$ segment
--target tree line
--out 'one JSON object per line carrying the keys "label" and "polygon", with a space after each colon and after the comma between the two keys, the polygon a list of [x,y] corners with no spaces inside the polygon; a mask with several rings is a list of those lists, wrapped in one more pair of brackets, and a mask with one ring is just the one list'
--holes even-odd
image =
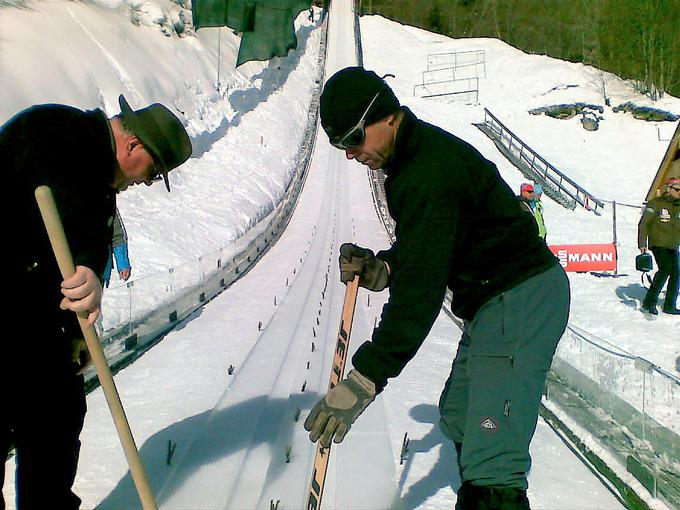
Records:
{"label": "tree line", "polygon": [[456,38],[475,37],[491,37],[498,38],[526,52],[548,55],[560,59],[583,63],[614,73],[623,78],[632,80],[637,90],[656,100],[666,92],[680,98],[680,0],[357,0],[362,13],[376,13],[397,21]]}

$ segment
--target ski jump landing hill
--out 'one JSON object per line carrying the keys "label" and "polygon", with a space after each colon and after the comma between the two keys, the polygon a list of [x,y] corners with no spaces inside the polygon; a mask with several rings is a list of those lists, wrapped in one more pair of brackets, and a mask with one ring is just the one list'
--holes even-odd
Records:
{"label": "ski jump landing hill", "polygon": [[[296,245],[296,267],[287,280],[285,294],[277,296],[276,310],[264,327],[263,332],[213,409],[194,420],[190,437],[184,437],[183,424],[165,430],[146,442],[140,451],[144,459],[157,446],[162,449],[167,440],[177,444],[170,469],[150,469],[150,479],[161,508],[267,508],[280,502],[279,508],[301,508],[305,506],[315,450],[301,424],[311,407],[327,388],[345,286],[338,282],[337,253],[341,242],[356,240],[356,213],[361,213],[363,203],[372,208],[370,191],[363,171],[349,170],[343,153],[330,148],[323,133],[319,133],[302,196],[281,240],[274,245],[262,261],[268,258],[281,260],[281,250],[291,252],[290,243]],[[393,453],[382,398],[378,398],[355,425],[341,448],[333,448],[323,500],[323,508],[394,508],[399,506]],[[354,17],[351,2],[334,2],[329,15],[327,76],[348,65],[356,65],[353,32]],[[101,504],[101,508],[122,508],[137,504],[128,476]],[[357,307],[352,334],[355,339],[368,339],[375,320]],[[361,231],[381,231],[378,218],[365,218],[361,216]],[[351,342],[352,352],[359,344]]]}

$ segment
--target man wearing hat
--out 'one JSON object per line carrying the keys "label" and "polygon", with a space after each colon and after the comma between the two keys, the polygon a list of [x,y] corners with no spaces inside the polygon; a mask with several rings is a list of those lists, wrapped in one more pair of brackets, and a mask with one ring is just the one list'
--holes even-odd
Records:
{"label": "man wearing hat", "polygon": [[[18,510],[52,508],[66,510],[79,508],[80,500],[71,490],[77,467],[80,434],[86,409],[82,372],[86,363],[80,329],[73,312],[88,311],[91,324],[98,317],[102,291],[100,280],[110,249],[116,193],[131,185],[163,179],[169,192],[168,172],[188,159],[191,153],[190,139],[178,118],[159,103],[134,112],[121,94],[119,99],[121,114],[109,119],[100,109],[85,111],[62,105],[39,105],[20,112],[0,128],[0,154],[7,193],[2,201],[5,219],[6,241],[9,245],[6,289],[16,333],[4,341],[0,385],[3,411],[0,420],[0,451],[5,457],[12,444],[17,448],[16,490]],[[75,276],[62,281],[34,196],[34,190],[42,184],[52,188],[76,267]],[[0,494],[0,509],[5,507]],[[4,463],[0,478],[4,480]]]}
{"label": "man wearing hat", "polygon": [[[535,428],[544,380],[554,352],[567,323],[570,296],[567,276],[538,234],[534,220],[522,211],[511,189],[501,178],[495,166],[464,141],[419,119],[407,108],[401,106],[390,87],[372,71],[354,67],[341,70],[327,81],[320,102],[321,121],[332,145],[371,169],[384,169],[387,205],[396,225],[396,241],[389,250],[377,252],[351,244],[343,244],[340,249],[341,281],[346,282],[359,274],[361,286],[377,292],[389,287],[389,298],[371,340],[362,344],[352,359],[354,369],[315,406],[304,423],[312,439],[325,445],[342,440],[354,421],[417,352],[438,315],[447,287],[453,291],[452,311],[466,323],[451,373],[440,398],[440,427],[457,446],[461,482],[456,509],[528,509],[526,476],[530,466],[529,444]],[[457,469],[451,466],[452,483]]]}
{"label": "man wearing hat", "polygon": [[653,278],[652,283],[645,296],[641,309],[644,313],[658,315],[657,304],[659,295],[664,285],[668,281],[662,312],[673,315],[680,315],[680,310],[676,305],[680,282],[680,263],[678,251],[680,243],[680,178],[672,177],[667,180],[664,185],[665,191],[662,195],[649,201],[644,210],[638,226],[638,246],[643,254],[650,248],[659,269]]}

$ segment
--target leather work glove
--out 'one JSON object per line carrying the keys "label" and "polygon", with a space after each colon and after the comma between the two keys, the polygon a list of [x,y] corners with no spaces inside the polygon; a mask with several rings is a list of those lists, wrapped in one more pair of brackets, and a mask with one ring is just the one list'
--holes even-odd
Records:
{"label": "leather work glove", "polygon": [[310,440],[315,443],[319,438],[322,446],[329,447],[332,439],[335,443],[340,443],[356,419],[376,397],[376,389],[374,383],[354,369],[350,371],[347,377],[327,393],[325,397],[318,402],[311,411],[304,424],[305,429],[310,432]]}
{"label": "leather work glove", "polygon": [[71,341],[71,349],[72,357],[71,359],[77,375],[83,374],[92,361],[85,341],[82,337]]}
{"label": "leather work glove", "polygon": [[372,250],[360,247],[351,243],[344,243],[340,248],[340,254],[339,263],[341,274],[341,280],[344,284],[353,279],[355,275],[359,275],[359,286],[374,291],[381,291],[388,286],[389,272],[389,267],[386,262],[376,257]]}
{"label": "leather work glove", "polygon": [[102,289],[100,281],[98,277],[93,270],[85,266],[77,266],[74,274],[61,283],[61,292],[65,296],[61,302],[60,307],[63,310],[70,310],[74,312],[88,312],[87,322],[90,326],[94,324],[99,315],[102,296]]}

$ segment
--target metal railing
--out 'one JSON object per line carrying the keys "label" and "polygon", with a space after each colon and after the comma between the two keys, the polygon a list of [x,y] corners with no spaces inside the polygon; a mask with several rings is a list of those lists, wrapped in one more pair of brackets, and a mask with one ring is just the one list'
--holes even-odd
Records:
{"label": "metal railing", "polygon": [[355,48],[357,63],[358,67],[363,67],[363,51],[361,38],[360,19],[359,10],[356,2],[353,3],[354,20],[355,44]]}
{"label": "metal railing", "polygon": [[638,479],[654,497],[662,498],[672,506],[680,507],[680,411],[680,379],[643,358],[631,354],[606,341],[570,324],[558,346],[548,380],[548,400],[555,401],[562,411],[588,431]]}
{"label": "metal railing", "polygon": [[454,68],[468,66],[482,66],[483,72],[485,77],[485,50],[470,50],[466,51],[461,51],[444,53],[428,54],[427,59],[427,70],[430,71],[448,68]]}
{"label": "metal railing", "polygon": [[485,107],[485,114],[484,123],[478,127],[497,144],[504,154],[528,178],[541,183],[544,187],[544,192],[566,207],[573,209],[578,205],[600,216],[605,205],[603,201],[595,197],[585,189],[556,168],[525,143],[509,129]]}
{"label": "metal railing", "polygon": [[462,97],[467,101],[474,103],[478,102],[479,78],[471,78],[448,80],[436,82],[432,82],[425,84],[416,84],[413,88],[413,93],[414,97],[429,98],[447,96],[455,96]]}

